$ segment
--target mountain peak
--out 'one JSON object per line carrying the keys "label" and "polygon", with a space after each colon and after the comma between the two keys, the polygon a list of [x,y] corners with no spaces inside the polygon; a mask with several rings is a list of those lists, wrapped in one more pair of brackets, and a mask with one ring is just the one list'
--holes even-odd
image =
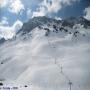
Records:
{"label": "mountain peak", "polygon": [[39,17],[35,17],[29,20],[28,22],[24,23],[22,28],[18,33],[22,31],[23,31],[23,34],[30,32],[31,30],[41,25],[49,24],[53,22],[56,23],[60,23],[60,20],[58,20],[44,16],[40,17],[39,15]]}
{"label": "mountain peak", "polygon": [[84,26],[84,28],[88,28],[86,27],[90,26],[90,21],[87,20],[83,17],[70,17],[66,19],[59,21],[61,20],[58,20],[44,16],[40,17],[39,15],[39,17],[35,17],[29,20],[28,22],[24,23],[22,29],[18,32],[22,32],[22,34],[24,34],[28,33],[35,28],[41,26],[51,24],[56,24],[64,26],[62,27],[67,27],[65,26],[72,28],[73,28],[74,25],[79,24]]}

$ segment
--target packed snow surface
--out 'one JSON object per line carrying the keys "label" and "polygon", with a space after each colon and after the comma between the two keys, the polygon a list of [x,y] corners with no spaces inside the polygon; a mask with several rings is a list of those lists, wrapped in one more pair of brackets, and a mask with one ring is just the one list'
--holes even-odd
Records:
{"label": "packed snow surface", "polygon": [[[37,27],[32,30],[28,35],[20,37],[21,36],[18,36],[19,38],[7,41],[0,46],[0,77],[1,83],[2,81],[4,85],[2,86],[7,86],[11,87],[14,86],[18,87],[18,90],[70,90],[70,82],[72,83],[71,85],[71,89],[74,90],[89,90],[90,88],[90,43],[90,29],[80,28],[78,29],[79,33],[78,32],[76,36],[74,36],[74,32],[72,29],[68,29],[68,32],[62,31],[54,32],[52,27],[49,27],[50,31],[48,35],[44,35],[48,32],[47,31],[43,29],[43,28],[47,26],[42,26],[44,27],[41,29]],[[71,30],[71,34],[70,32]]]}

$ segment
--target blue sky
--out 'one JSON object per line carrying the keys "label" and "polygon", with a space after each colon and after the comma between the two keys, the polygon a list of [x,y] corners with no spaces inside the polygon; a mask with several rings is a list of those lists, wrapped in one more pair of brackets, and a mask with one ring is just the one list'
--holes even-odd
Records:
{"label": "blue sky", "polygon": [[90,0],[81,0],[78,2],[76,2],[69,6],[66,6],[66,7],[59,11],[58,16],[62,16],[60,17],[65,18],[72,16],[79,17],[79,16],[83,16],[85,13],[84,12],[85,8],[89,7],[90,5]]}
{"label": "blue sky", "polygon": [[28,21],[28,19],[33,17],[36,16],[45,16],[43,15],[47,16],[55,18],[55,17],[60,18],[66,18],[72,16],[83,16],[89,12],[89,10],[87,11],[84,10],[90,7],[90,0],[1,0],[0,3],[1,3],[0,6],[1,4],[0,11],[0,22],[2,22],[3,18],[6,18],[7,21],[9,26],[13,25],[13,23],[17,20],[21,20],[19,21],[24,22]]}

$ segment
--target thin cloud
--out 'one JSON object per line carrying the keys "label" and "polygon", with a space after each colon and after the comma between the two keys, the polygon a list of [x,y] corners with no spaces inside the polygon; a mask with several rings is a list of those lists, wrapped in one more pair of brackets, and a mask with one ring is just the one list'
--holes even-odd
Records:
{"label": "thin cloud", "polygon": [[7,12],[8,10],[9,12],[17,14],[23,10],[25,10],[24,4],[23,4],[21,0],[1,0],[0,3],[0,8],[7,8]]}
{"label": "thin cloud", "polygon": [[72,4],[74,2],[79,1],[81,0],[43,0],[40,4],[38,8],[37,8],[35,12],[34,10],[32,17],[41,16],[49,15],[53,13],[58,13],[58,11],[62,9],[64,7]]}
{"label": "thin cloud", "polygon": [[8,25],[9,23],[7,17],[2,17],[2,20],[0,22],[0,26],[3,25]]}
{"label": "thin cloud", "polygon": [[9,1],[10,0],[0,0],[0,8],[6,7]]}
{"label": "thin cloud", "polygon": [[22,2],[20,1],[22,0],[13,0],[15,1],[11,0],[9,8],[10,13],[11,12],[17,14],[21,11],[25,9],[25,8]]}
{"label": "thin cloud", "polygon": [[9,26],[3,26],[5,25],[0,26],[0,37],[2,38],[4,38],[7,39],[5,40],[10,39],[14,36],[15,36],[16,33],[19,29],[20,31],[21,26],[22,28],[23,23],[19,20],[17,20],[11,27]]}
{"label": "thin cloud", "polygon": [[32,15],[32,10],[28,8],[26,14],[27,12],[27,18],[30,18]]}
{"label": "thin cloud", "polygon": [[90,20],[90,7],[87,8],[86,7],[84,11],[85,13],[84,19],[85,18],[89,20]]}

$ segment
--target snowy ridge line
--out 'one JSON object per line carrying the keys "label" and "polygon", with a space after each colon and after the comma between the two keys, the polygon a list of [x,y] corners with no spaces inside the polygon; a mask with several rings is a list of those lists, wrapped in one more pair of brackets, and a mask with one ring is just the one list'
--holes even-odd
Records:
{"label": "snowy ridge line", "polygon": [[[70,90],[72,90],[72,88],[71,88],[73,84],[73,83],[68,76],[64,73],[62,65],[58,64],[57,59],[57,57],[51,57],[54,58],[54,64],[57,65],[57,66],[60,70],[60,74],[64,76],[66,79],[67,82],[68,80],[68,84],[70,85]],[[48,46],[49,44],[49,46],[52,50],[56,48],[56,47],[52,45],[47,35]]]}

